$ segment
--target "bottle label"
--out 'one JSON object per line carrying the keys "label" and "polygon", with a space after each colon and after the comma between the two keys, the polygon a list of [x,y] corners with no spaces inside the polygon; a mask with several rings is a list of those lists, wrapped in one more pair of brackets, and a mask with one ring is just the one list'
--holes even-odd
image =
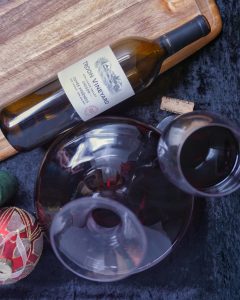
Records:
{"label": "bottle label", "polygon": [[114,54],[111,48],[108,46],[99,50],[58,73],[59,80],[68,98],[76,111],[84,122],[119,103],[135,94],[122,68]]}

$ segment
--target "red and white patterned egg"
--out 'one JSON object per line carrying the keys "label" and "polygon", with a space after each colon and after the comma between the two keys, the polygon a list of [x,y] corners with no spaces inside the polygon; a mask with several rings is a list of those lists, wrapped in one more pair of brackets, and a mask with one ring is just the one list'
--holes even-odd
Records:
{"label": "red and white patterned egg", "polygon": [[43,246],[43,233],[40,225],[34,216],[22,209],[14,207],[0,209],[0,284],[8,284],[16,282],[30,274],[38,262],[42,252]]}

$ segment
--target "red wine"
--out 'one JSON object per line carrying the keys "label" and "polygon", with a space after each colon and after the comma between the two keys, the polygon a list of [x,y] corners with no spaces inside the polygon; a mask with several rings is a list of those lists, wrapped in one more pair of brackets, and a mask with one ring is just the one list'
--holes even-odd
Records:
{"label": "red wine", "polygon": [[190,184],[196,188],[201,189],[212,187],[220,183],[230,175],[233,169],[239,154],[239,147],[235,137],[231,131],[225,127],[215,126],[211,126],[203,128],[197,130],[189,136],[182,146],[180,157],[180,163],[183,174]]}
{"label": "red wine", "polygon": [[97,208],[92,211],[92,217],[96,224],[101,227],[108,228],[113,228],[121,224],[121,220],[119,216],[111,210],[102,208]]}

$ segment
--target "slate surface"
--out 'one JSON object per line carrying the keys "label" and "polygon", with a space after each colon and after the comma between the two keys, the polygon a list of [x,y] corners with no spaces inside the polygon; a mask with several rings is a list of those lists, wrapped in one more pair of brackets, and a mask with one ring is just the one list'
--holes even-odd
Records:
{"label": "slate surface", "polygon": [[[240,236],[239,232],[240,224],[240,190],[227,197],[205,200],[199,199],[193,221],[186,235],[175,252],[154,268],[116,283],[94,283],[77,277],[62,267],[52,252],[50,247],[46,242],[43,256],[33,273],[28,277],[13,285],[0,287],[0,299],[115,299],[167,299],[240,299]],[[156,125],[165,114],[159,111],[159,100],[162,95],[195,100],[197,109],[217,112],[226,117],[239,123],[240,107],[240,4],[240,0],[218,0],[224,24],[223,33],[217,39],[194,55],[160,77],[149,90],[141,95],[141,103],[132,103],[127,112],[122,111],[121,115],[131,117]],[[34,213],[34,186],[40,164],[46,149],[43,148],[20,154],[0,164],[1,169],[5,169],[16,175],[20,182],[21,188],[13,204]]]}

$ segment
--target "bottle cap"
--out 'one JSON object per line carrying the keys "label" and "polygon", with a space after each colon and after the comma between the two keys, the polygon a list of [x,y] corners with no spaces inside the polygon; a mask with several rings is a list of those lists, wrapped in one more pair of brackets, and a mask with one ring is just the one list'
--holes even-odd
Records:
{"label": "bottle cap", "polygon": [[4,160],[11,156],[15,155],[17,152],[18,151],[14,148],[13,148],[4,135],[0,129],[0,161]]}
{"label": "bottle cap", "polygon": [[202,15],[198,15],[193,19],[179,27],[165,34],[161,37],[160,36],[160,41],[162,45],[166,50],[169,55],[171,55],[177,52],[188,45],[207,35],[211,32],[211,27],[206,17]]}
{"label": "bottle cap", "polygon": [[200,15],[196,17],[193,21],[194,23],[194,21],[198,24],[199,28],[201,28],[203,36],[204,36],[208,35],[211,31],[211,27],[207,19],[204,15]]}

